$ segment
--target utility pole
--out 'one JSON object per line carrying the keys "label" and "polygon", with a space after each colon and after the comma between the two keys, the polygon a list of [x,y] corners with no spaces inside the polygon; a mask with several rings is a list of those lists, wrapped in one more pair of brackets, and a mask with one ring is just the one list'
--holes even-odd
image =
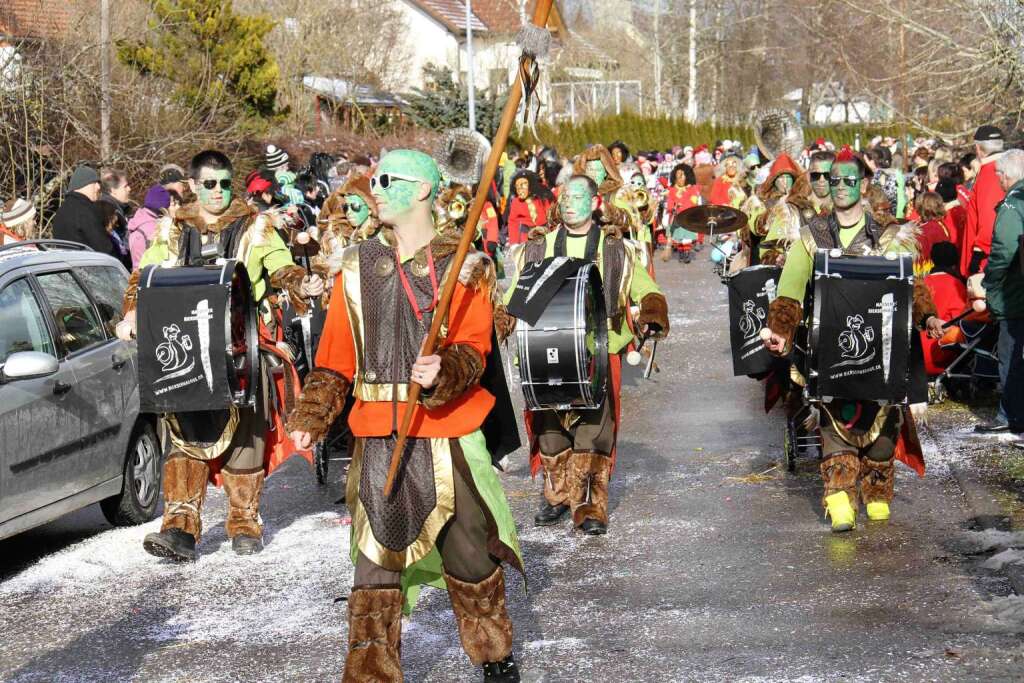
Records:
{"label": "utility pole", "polygon": [[696,11],[697,0],[689,0],[688,56],[688,80],[687,119],[692,122],[696,121],[698,116],[697,93],[697,71],[696,60],[697,16]]}
{"label": "utility pole", "polygon": [[660,21],[662,4],[662,0],[655,0],[655,5],[653,22],[654,44],[655,53],[654,58],[655,102],[655,108],[657,116],[662,113],[662,81],[663,77],[662,72],[661,44],[660,35]]}
{"label": "utility pole", "polygon": [[100,15],[101,80],[100,87],[101,91],[100,108],[100,156],[104,163],[109,162],[111,155],[110,124],[111,103],[110,86],[110,23],[109,0],[101,0]]}
{"label": "utility pole", "polygon": [[472,12],[472,0],[465,0],[466,43],[467,67],[468,109],[469,129],[476,131],[476,124],[475,99],[475,71],[473,45]]}

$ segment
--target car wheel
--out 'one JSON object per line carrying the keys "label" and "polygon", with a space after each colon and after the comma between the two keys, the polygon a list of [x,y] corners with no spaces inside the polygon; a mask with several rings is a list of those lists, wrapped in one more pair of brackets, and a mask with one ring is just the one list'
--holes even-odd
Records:
{"label": "car wheel", "polygon": [[123,483],[121,493],[101,501],[101,508],[108,521],[115,526],[126,526],[140,524],[152,520],[155,516],[160,496],[162,469],[162,451],[153,427],[148,422],[139,422],[134,429],[129,444],[123,472]]}

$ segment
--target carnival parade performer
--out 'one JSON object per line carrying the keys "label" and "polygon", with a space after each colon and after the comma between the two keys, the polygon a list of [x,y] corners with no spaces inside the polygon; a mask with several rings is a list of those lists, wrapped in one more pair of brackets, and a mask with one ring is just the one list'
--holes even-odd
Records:
{"label": "carnival parade performer", "polygon": [[[821,472],[824,484],[823,503],[834,533],[855,529],[859,501],[864,502],[869,520],[889,520],[895,478],[894,456],[900,440],[906,452],[920,456],[912,414],[907,407],[860,401],[851,401],[836,397],[821,406],[820,428],[822,443]],[[789,249],[778,290],[779,296],[770,304],[765,345],[773,354],[784,355],[791,351],[795,332],[804,312],[804,295],[813,273],[813,256],[817,249],[840,249],[848,255],[916,254],[916,236],[913,227],[894,224],[884,228],[874,219],[863,199],[869,182],[867,166],[859,156],[846,147],[831,167],[829,179],[833,212],[814,218],[800,230],[800,237]],[[934,338],[941,338],[943,321],[937,317],[931,295],[922,281],[916,280],[914,287],[913,321]]]}
{"label": "carnival parade performer", "polygon": [[829,182],[831,167],[835,160],[836,156],[834,152],[826,150],[819,150],[811,154],[808,172],[812,193],[809,197],[817,215],[828,215],[832,210],[831,190]]}
{"label": "carnival parade performer", "polygon": [[664,196],[661,223],[666,232],[669,250],[665,254],[664,261],[672,251],[676,252],[680,261],[690,262],[697,234],[682,227],[673,228],[673,222],[677,214],[702,203],[700,188],[696,183],[695,175],[691,166],[681,162],[673,168],[670,175],[670,187]]}
{"label": "carnival parade performer", "polygon": [[815,209],[810,199],[811,189],[806,175],[788,154],[782,153],[772,163],[768,177],[757,191],[766,208],[755,225],[754,232],[760,236],[758,263],[782,265],[789,246],[799,240],[802,226],[815,215]]}
{"label": "carnival parade performer", "polygon": [[[667,301],[646,270],[642,246],[623,237],[628,224],[624,213],[607,204],[600,211],[600,187],[595,179],[586,175],[574,175],[563,188],[552,225],[534,230],[528,243],[515,254],[519,274],[527,263],[535,263],[551,257],[567,256],[596,262],[602,275],[608,319],[611,378],[608,395],[600,409],[581,411],[538,410],[528,414],[528,431],[531,435],[531,468],[534,474],[544,469],[543,500],[535,519],[537,525],[553,525],[571,510],[574,525],[587,534],[604,534],[607,530],[608,483],[614,466],[620,409],[619,395],[621,364],[620,355],[635,338],[629,315],[634,301],[641,308],[634,327],[641,334],[663,339],[669,332]],[[513,281],[508,297],[516,289]]]}
{"label": "carnival parade performer", "polygon": [[[221,480],[228,500],[226,530],[236,554],[258,553],[263,547],[259,507],[265,476],[295,449],[283,440],[283,418],[268,397],[270,379],[265,376],[261,382],[262,392],[253,408],[231,406],[230,410],[206,411],[171,414],[163,417],[172,448],[163,468],[164,510],[161,532],[148,534],[143,545],[150,554],[180,560],[194,560],[202,529],[201,512],[208,479]],[[323,281],[296,266],[271,217],[232,195],[232,162],[219,151],[204,151],[192,158],[190,185],[198,200],[179,208],[172,217],[160,219],[153,244],[145,252],[139,266],[173,267],[199,265],[203,245],[217,246],[218,257],[237,259],[246,267],[261,317],[261,352],[270,355],[294,376],[289,354],[278,349],[277,317],[269,302],[270,288],[286,290],[294,306],[304,312],[307,299],[323,293]],[[124,300],[125,320],[118,326],[118,337],[130,338],[136,335],[139,270],[132,274]]]}
{"label": "carnival parade performer", "polygon": [[528,170],[522,169],[514,174],[512,180],[513,193],[506,204],[504,223],[508,229],[508,244],[519,244],[524,242],[531,229],[546,222],[548,210],[554,198],[549,190],[542,185],[539,175]]}
{"label": "carnival parade performer", "polygon": [[[400,650],[402,613],[411,611],[422,584],[447,588],[465,652],[483,671],[485,681],[519,681],[512,653],[512,626],[505,604],[504,561],[522,572],[522,561],[512,516],[480,429],[496,400],[479,384],[493,336],[492,288],[496,286],[491,261],[477,251],[459,273],[448,272],[459,242],[458,234],[436,232],[432,207],[442,179],[436,161],[421,152],[396,149],[383,157],[370,183],[384,228],[374,237],[347,248],[313,370],[287,426],[297,445],[307,448],[322,437],[342,409],[346,393],[351,386],[356,401],[348,421],[355,439],[346,497],[352,517],[352,559],[355,566],[354,586],[348,601],[349,643],[344,682],[402,681]],[[412,381],[425,390],[414,414],[402,465],[391,497],[382,495],[390,459]],[[441,289],[448,277],[458,278],[441,349],[435,355],[422,355],[421,350]]]}

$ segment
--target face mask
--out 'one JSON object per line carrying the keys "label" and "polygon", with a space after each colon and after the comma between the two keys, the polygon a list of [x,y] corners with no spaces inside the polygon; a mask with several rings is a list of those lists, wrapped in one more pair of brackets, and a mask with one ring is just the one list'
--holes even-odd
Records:
{"label": "face mask", "polygon": [[599,186],[607,179],[607,172],[602,161],[598,159],[599,160],[592,160],[587,162],[585,167],[587,175],[593,179]]}
{"label": "face mask", "polygon": [[362,226],[368,219],[370,214],[369,207],[360,195],[350,194],[346,196],[347,209],[346,210],[346,218],[353,227],[358,228]]}
{"label": "face mask", "polygon": [[[212,214],[219,214],[226,210],[232,200],[232,191],[230,187],[224,188],[224,181],[230,181],[232,177],[231,172],[227,170],[217,170],[205,168],[201,170],[200,178],[195,183],[196,193],[201,207]],[[213,180],[217,182],[212,189],[207,189],[208,180]]]}
{"label": "face mask", "polygon": [[583,224],[591,217],[594,196],[591,192],[589,185],[585,181],[577,180],[569,183],[565,188],[559,198],[559,214],[565,224],[573,227]]}
{"label": "face mask", "polygon": [[529,195],[529,181],[524,178],[519,178],[515,184],[515,192],[518,197],[523,200],[527,199]]}
{"label": "face mask", "polygon": [[775,182],[775,186],[777,190],[783,193],[787,193],[792,188],[793,180],[791,176],[787,175],[780,175]]}
{"label": "face mask", "polygon": [[642,189],[646,187],[645,182],[643,178],[640,174],[636,174],[631,178],[630,182],[633,187],[637,189]]}

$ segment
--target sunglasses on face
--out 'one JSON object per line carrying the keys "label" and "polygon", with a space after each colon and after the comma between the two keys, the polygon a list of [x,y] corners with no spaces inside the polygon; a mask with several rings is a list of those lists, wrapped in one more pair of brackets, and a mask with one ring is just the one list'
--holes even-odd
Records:
{"label": "sunglasses on face", "polygon": [[402,180],[410,182],[426,182],[421,179],[394,173],[383,173],[370,178],[371,191],[379,185],[381,189],[385,190],[389,188],[394,180]]}
{"label": "sunglasses on face", "polygon": [[346,203],[341,205],[342,211],[347,212],[351,211],[354,212],[358,212],[363,209],[365,205],[363,204],[350,203]]}
{"label": "sunglasses on face", "polygon": [[817,182],[821,180],[830,178],[829,172],[810,172],[809,175],[811,182]]}
{"label": "sunglasses on face", "polygon": [[861,178],[852,176],[842,177],[835,177],[829,176],[829,185],[832,187],[838,187],[843,182],[848,188],[852,188],[860,184]]}
{"label": "sunglasses on face", "polygon": [[211,190],[215,189],[219,183],[220,188],[226,190],[231,188],[232,184],[232,180],[228,178],[218,180],[214,179],[208,179],[201,181],[201,185],[206,189]]}

